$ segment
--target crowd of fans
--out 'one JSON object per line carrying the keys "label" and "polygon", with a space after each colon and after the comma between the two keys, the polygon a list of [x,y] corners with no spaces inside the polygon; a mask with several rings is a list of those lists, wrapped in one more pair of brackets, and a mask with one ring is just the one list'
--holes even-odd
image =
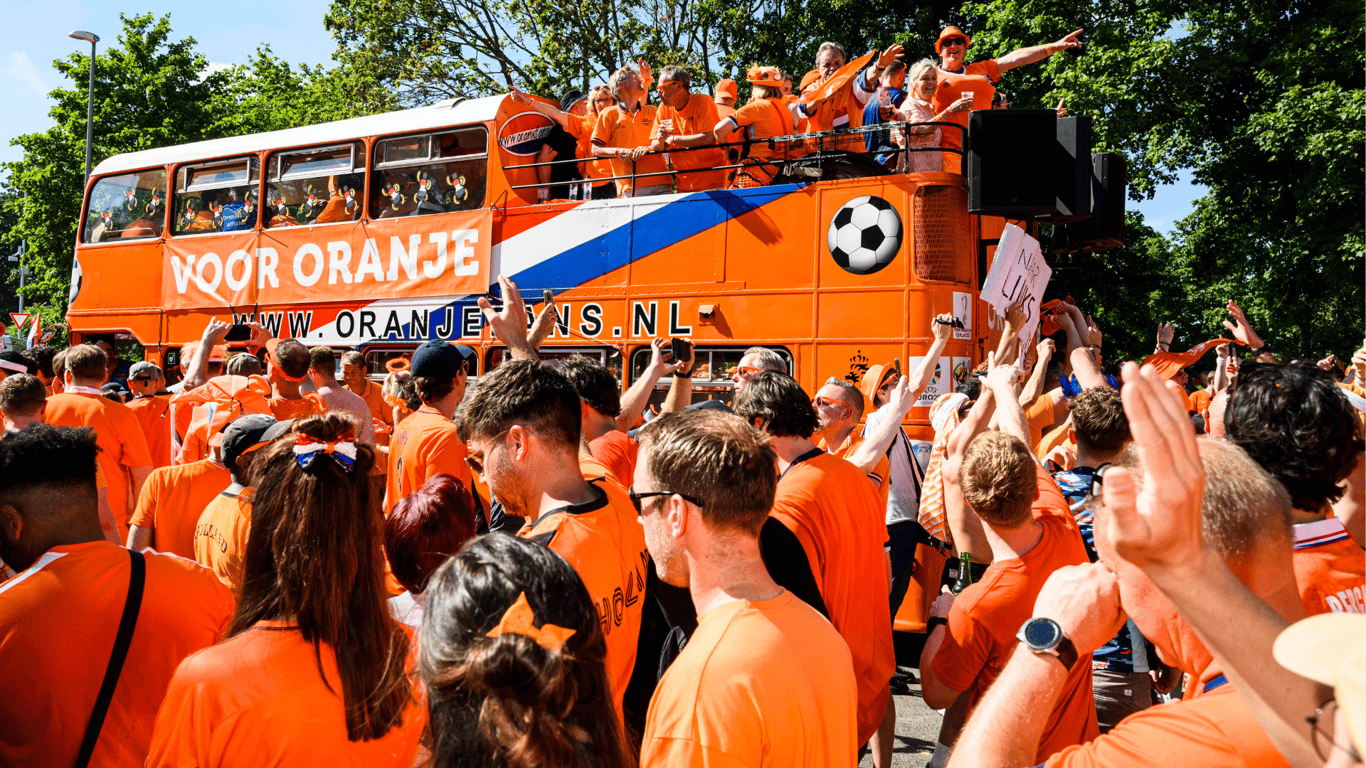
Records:
{"label": "crowd of fans", "polygon": [[[612,371],[585,357],[543,363],[537,351],[555,308],[548,303],[529,331],[518,286],[502,277],[503,307],[480,301],[486,320],[513,357],[471,382],[475,350],[435,340],[392,362],[383,386],[369,380],[364,357],[255,333],[233,351],[219,322],[182,350],[174,385],[155,363],[120,361],[110,343],[0,353],[0,558],[6,566],[0,592],[0,764],[15,765],[853,766],[865,744],[876,766],[890,766],[899,678],[891,626],[924,546],[945,552],[944,590],[931,605],[918,672],[924,704],[945,713],[931,766],[1360,766],[1366,652],[1363,445],[1366,345],[1344,370],[1333,360],[1280,362],[1230,301],[1229,338],[1172,353],[1170,324],[1158,326],[1154,354],[1140,364],[1106,362],[1100,328],[1069,300],[1049,301],[1037,343],[1022,343],[1023,313],[1013,307],[987,360],[929,409],[936,436],[925,468],[901,425],[930,380],[953,327],[951,315],[932,317],[928,354],[905,376],[896,362],[871,366],[858,386],[833,378],[808,394],[774,350],[750,348],[733,374],[734,401],[691,404],[691,364],[658,339],[650,365],[625,393]],[[665,375],[673,379],[660,413],[645,415],[649,394]],[[1219,352],[1207,385],[1189,372],[1211,348]]]}
{"label": "crowd of fans", "polygon": [[[1018,49],[998,58],[966,64],[970,38],[957,27],[946,27],[933,46],[939,62],[925,58],[908,66],[899,44],[852,62],[841,44],[827,41],[819,47],[813,67],[793,88],[794,77],[772,66],[752,65],[744,76],[752,91],[748,104],[737,105],[738,84],[729,78],[718,81],[712,98],[693,90],[692,73],[682,65],[663,66],[655,92],[658,103],[649,103],[653,69],[642,60],[613,72],[607,84],[594,86],[587,95],[579,89],[567,89],[555,102],[513,90],[512,98],[556,122],[535,162],[540,200],[630,197],[713,189],[763,186],[788,173],[804,157],[815,153],[822,168],[861,175],[926,171],[961,171],[960,153],[970,110],[1009,107],[994,87],[1005,71],[1081,46],[1081,29],[1053,43]],[[891,123],[897,125],[880,131],[850,132],[846,130]]]}

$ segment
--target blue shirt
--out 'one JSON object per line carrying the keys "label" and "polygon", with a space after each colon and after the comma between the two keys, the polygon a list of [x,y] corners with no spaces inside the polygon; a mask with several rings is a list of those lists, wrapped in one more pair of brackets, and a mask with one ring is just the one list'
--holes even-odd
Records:
{"label": "blue shirt", "polygon": [[[898,149],[891,141],[889,130],[864,133],[866,151],[871,152]],[[881,105],[878,98],[872,98],[864,109],[862,124],[866,126],[878,124],[884,122],[879,115],[879,109]],[[905,93],[901,89],[889,88],[890,102],[891,106],[897,106],[905,99]]]}

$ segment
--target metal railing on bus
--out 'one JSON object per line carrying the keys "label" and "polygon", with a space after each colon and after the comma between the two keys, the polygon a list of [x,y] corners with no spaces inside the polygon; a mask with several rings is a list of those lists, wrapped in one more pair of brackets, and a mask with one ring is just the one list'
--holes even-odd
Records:
{"label": "metal railing on bus", "polygon": [[[765,146],[772,152],[783,151],[782,156],[699,168],[673,168],[663,171],[637,172],[638,159],[631,159],[631,174],[560,180],[509,186],[511,190],[551,188],[565,186],[579,187],[629,179],[633,189],[638,188],[637,179],[666,176],[676,190],[678,175],[744,169],[762,165],[782,167],[775,178],[792,170],[791,176],[820,177],[820,168],[808,168],[812,163],[851,156],[886,156],[900,161],[886,169],[888,174],[912,172],[895,169],[909,167],[912,153],[931,152],[958,155],[961,164],[967,137],[967,128],[955,122],[891,122],[825,131],[667,149],[657,152],[647,152],[642,157],[676,154],[699,151],[735,149],[742,152],[757,145]],[[910,137],[923,134],[910,132],[912,128],[951,128],[960,132],[959,147],[946,147],[937,145],[913,146]],[[890,135],[892,131],[900,131],[904,139],[903,146],[884,146],[852,153],[846,147],[851,138],[873,133]],[[597,161],[625,160],[623,158],[588,157],[504,166],[506,170],[581,165]],[[815,151],[800,152],[814,145]]]}

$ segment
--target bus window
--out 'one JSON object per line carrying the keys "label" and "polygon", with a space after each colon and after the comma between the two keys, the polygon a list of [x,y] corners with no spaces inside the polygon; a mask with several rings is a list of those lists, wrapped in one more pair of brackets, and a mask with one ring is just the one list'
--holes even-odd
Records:
{"label": "bus window", "polygon": [[178,171],[172,232],[177,235],[240,231],[254,228],[256,224],[257,188],[259,173],[257,158],[251,157],[181,167]]}
{"label": "bus window", "polygon": [[100,178],[90,193],[90,201],[82,234],[82,243],[106,242],[119,239],[140,239],[160,236],[164,222],[166,179],[164,168]]}
{"label": "bus window", "polygon": [[[575,347],[544,346],[537,350],[538,359],[553,365],[574,355],[581,355],[602,365],[620,379],[622,358],[620,351],[609,347]],[[491,371],[510,358],[506,347],[494,347],[486,353],[486,371]]]}
{"label": "bus window", "polygon": [[[731,377],[748,347],[712,347],[698,346],[693,349],[696,360],[692,371],[693,385],[693,403],[713,399],[727,401],[731,399],[734,385]],[[640,377],[648,367],[652,356],[652,347],[644,346],[633,351],[631,359],[632,382]],[[649,402],[656,410],[664,401],[668,389],[672,382],[670,376],[657,383]],[[769,347],[783,358],[787,365],[789,375],[793,373],[793,358],[789,351],[781,347]]]}
{"label": "bus window", "polygon": [[364,147],[359,141],[346,144],[277,153],[268,158],[266,220],[268,228],[355,221],[361,217],[361,192],[364,181]]}
{"label": "bus window", "polygon": [[365,352],[366,370],[368,376],[382,380],[388,376],[389,372],[388,364],[391,360],[400,359],[410,360],[414,349],[410,347],[398,348],[378,348],[370,347]]}
{"label": "bus window", "polygon": [[370,215],[374,219],[421,215],[475,209],[483,207],[487,178],[487,131],[482,125],[444,132],[382,140],[376,143]]}

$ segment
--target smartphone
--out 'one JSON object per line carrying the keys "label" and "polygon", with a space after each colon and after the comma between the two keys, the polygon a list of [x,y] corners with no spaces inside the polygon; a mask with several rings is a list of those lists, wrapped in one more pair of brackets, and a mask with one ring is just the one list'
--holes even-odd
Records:
{"label": "smartphone", "polygon": [[899,377],[902,373],[901,365],[899,358],[894,358],[893,365],[893,369]]}
{"label": "smartphone", "polygon": [[543,289],[542,295],[544,303],[549,303],[553,302],[554,298],[554,294],[552,290],[548,289]]}
{"label": "smartphone", "polygon": [[233,324],[229,330],[224,341],[247,341],[251,339],[252,335],[252,329],[249,325],[243,324]]}
{"label": "smartphone", "polygon": [[690,362],[692,358],[692,351],[691,346],[686,340],[675,338],[670,339],[670,350],[674,359],[684,362]]}
{"label": "smartphone", "polygon": [[965,327],[961,319],[954,317],[950,320],[944,320],[937,318],[934,319],[934,323],[948,325],[960,329]]}

